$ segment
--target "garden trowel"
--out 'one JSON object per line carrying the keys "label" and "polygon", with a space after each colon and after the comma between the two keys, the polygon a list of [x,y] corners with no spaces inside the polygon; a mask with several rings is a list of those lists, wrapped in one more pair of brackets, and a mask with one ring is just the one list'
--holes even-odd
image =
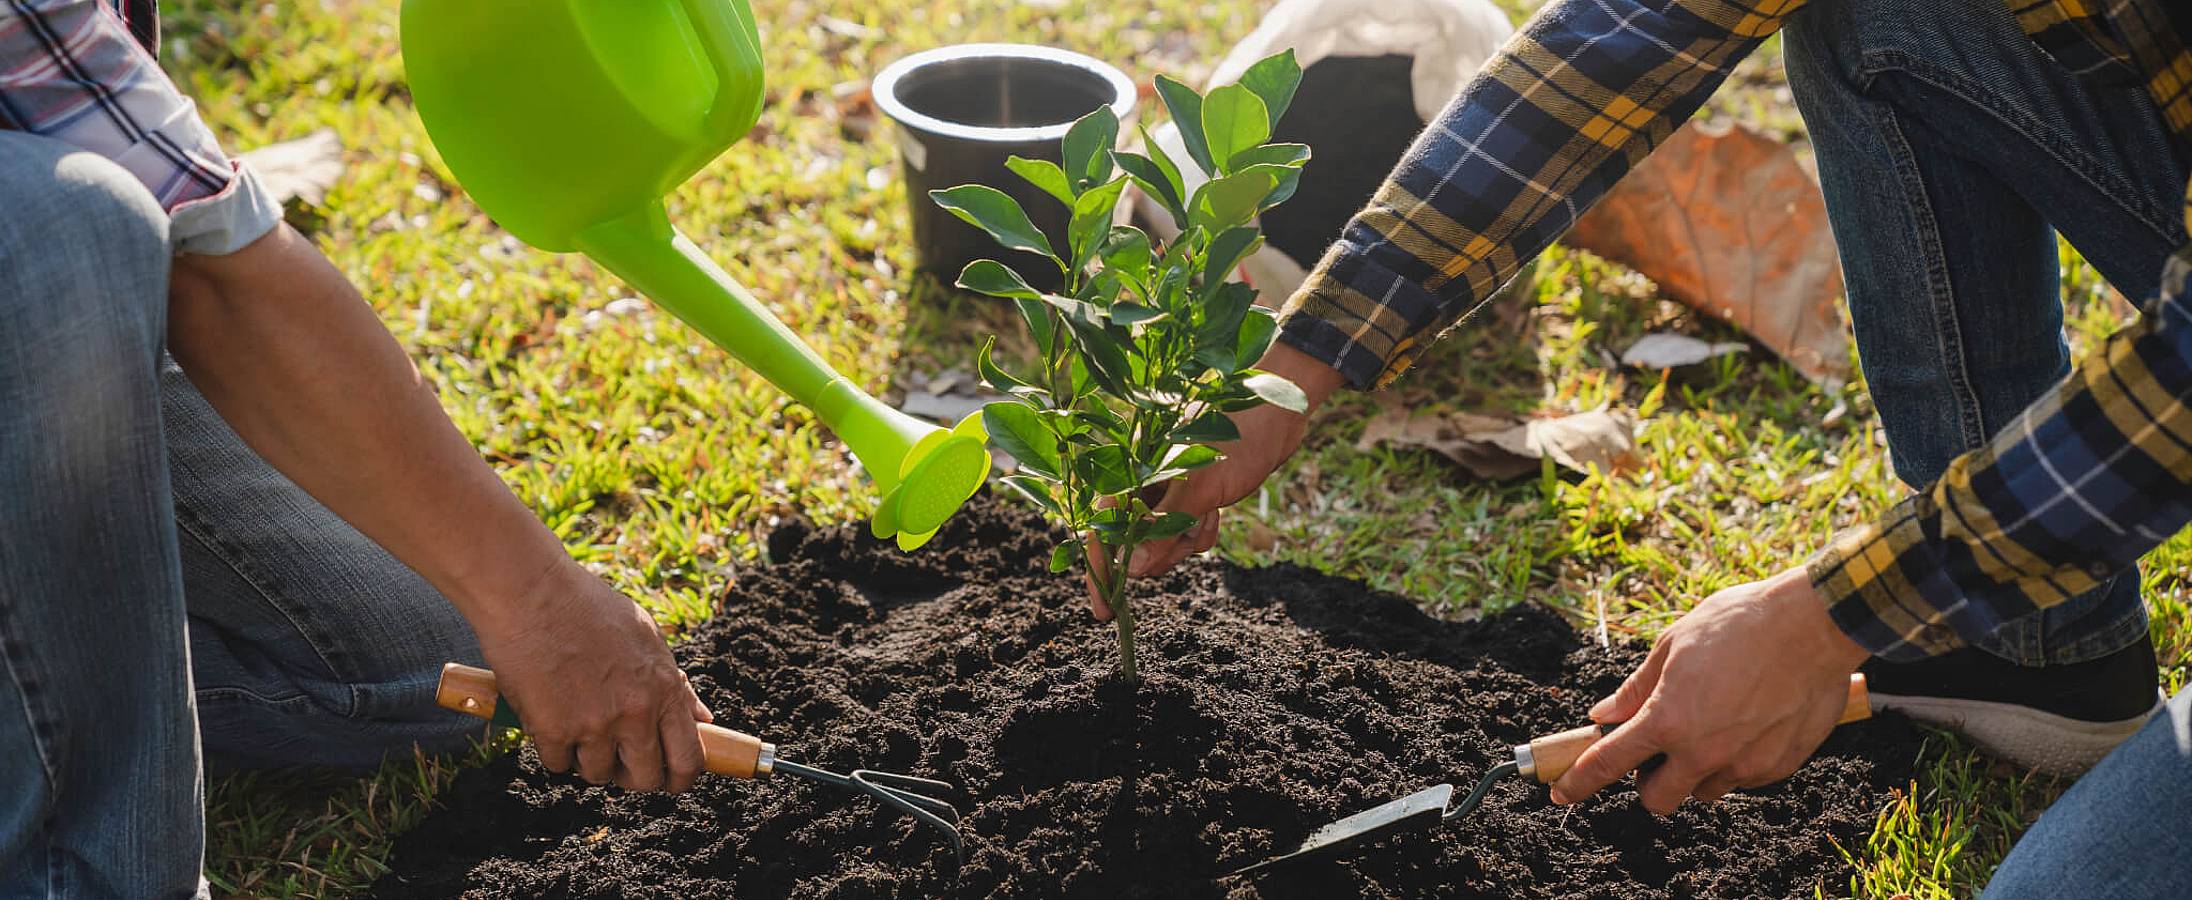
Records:
{"label": "garden trowel", "polygon": [[[1450,784],[1436,785],[1324,826],[1311,833],[1289,852],[1234,871],[1224,877],[1250,875],[1305,858],[1333,856],[1372,838],[1457,820],[1474,811],[1497,782],[1517,773],[1549,785],[1561,778],[1584,752],[1619,725],[1586,725],[1512,747],[1513,758],[1492,768],[1458,804],[1449,802],[1456,788]],[[1864,675],[1851,674],[1847,703],[1838,723],[1846,723],[1868,718],[1871,712]]]}
{"label": "garden trowel", "polygon": [[412,97],[436,150],[473,200],[511,234],[544,251],[584,253],[633,285],[809,408],[844,440],[884,493],[871,526],[878,537],[894,536],[905,550],[920,545],[981,486],[990,468],[979,412],[947,430],[914,419],[865,394],[825,362],[669,222],[663,198],[745,134],[759,118],[764,93],[758,32],[746,0],[404,0],[401,41]]}

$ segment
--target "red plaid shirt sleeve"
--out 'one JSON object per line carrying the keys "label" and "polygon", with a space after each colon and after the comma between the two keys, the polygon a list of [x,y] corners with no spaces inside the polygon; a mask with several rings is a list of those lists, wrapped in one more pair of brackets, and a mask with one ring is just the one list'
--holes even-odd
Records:
{"label": "red plaid shirt sleeve", "polygon": [[0,127],[46,136],[111,159],[138,179],[171,215],[170,234],[177,252],[211,254],[230,253],[266,233],[280,221],[280,208],[247,171],[224,153],[193,105],[161,70],[142,39],[155,33],[149,7],[126,14],[100,0],[0,0]]}

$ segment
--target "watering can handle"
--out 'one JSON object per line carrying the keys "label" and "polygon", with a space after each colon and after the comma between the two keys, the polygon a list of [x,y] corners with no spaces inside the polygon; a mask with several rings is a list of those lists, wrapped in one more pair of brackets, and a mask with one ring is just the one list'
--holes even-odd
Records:
{"label": "watering can handle", "polygon": [[[507,727],[521,727],[513,710],[500,700],[495,672],[450,661],[443,668],[436,696],[436,703],[445,708],[492,721]],[[735,778],[750,779],[770,774],[774,766],[775,746],[751,735],[707,723],[697,723],[706,771]]]}
{"label": "watering can handle", "polygon": [[740,89],[740,70],[751,69],[758,82],[760,55],[756,25],[748,0],[681,0],[690,21],[700,33],[702,46],[718,80],[716,95],[708,108],[706,133],[714,133],[729,117],[744,116],[753,111],[745,106],[759,104],[760,86],[755,84],[750,95]]}
{"label": "watering can handle", "polygon": [[[1566,773],[1586,750],[1615,729],[1616,725],[1588,725],[1542,737],[1514,748],[1518,768],[1524,775],[1535,778],[1542,783],[1550,784]],[[1854,672],[1850,678],[1845,707],[1836,724],[1845,724],[1867,718],[1872,714],[1865,675]]]}

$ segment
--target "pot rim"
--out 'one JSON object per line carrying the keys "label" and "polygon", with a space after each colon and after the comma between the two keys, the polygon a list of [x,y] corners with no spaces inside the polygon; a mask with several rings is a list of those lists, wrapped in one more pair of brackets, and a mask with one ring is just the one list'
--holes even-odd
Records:
{"label": "pot rim", "polygon": [[896,123],[931,133],[957,139],[994,142],[1055,141],[1064,138],[1073,122],[1036,126],[977,126],[940,119],[911,109],[898,96],[899,82],[919,69],[942,62],[974,58],[1030,59],[1062,64],[1088,72],[1110,85],[1115,98],[1108,104],[1122,121],[1132,111],[1138,98],[1134,84],[1122,71],[1100,60],[1080,53],[1041,45],[1006,43],[971,43],[945,46],[917,52],[891,63],[875,78],[870,91],[879,108]]}

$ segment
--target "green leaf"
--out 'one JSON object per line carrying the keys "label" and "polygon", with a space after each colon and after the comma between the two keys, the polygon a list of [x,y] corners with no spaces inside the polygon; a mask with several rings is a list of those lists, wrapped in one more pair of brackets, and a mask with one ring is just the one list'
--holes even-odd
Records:
{"label": "green leaf", "polygon": [[[1191,157],[1206,173],[1214,173],[1216,169],[1205,138],[1203,122],[1202,97],[1185,85],[1164,75],[1158,75],[1154,80],[1155,88],[1167,107]],[[1155,148],[1153,141],[1149,146]]]}
{"label": "green leaf", "polygon": [[1229,164],[1236,172],[1257,170],[1268,171],[1279,183],[1263,201],[1263,209],[1284,204],[1302,184],[1302,167],[1309,163],[1309,145],[1264,145],[1236,153]]}
{"label": "green leaf", "polygon": [[[1203,321],[1196,334],[1194,346],[1200,351],[1211,350],[1221,354],[1220,360],[1230,361],[1234,356],[1243,319],[1258,293],[1253,287],[1241,282],[1229,282],[1220,286],[1205,303]],[[1228,368],[1221,363],[1213,363],[1213,368]]]}
{"label": "green leaf", "polygon": [[1195,525],[1197,521],[1196,517],[1183,512],[1168,512],[1157,515],[1145,536],[1145,540],[1164,540],[1184,533]]}
{"label": "green leaf", "polygon": [[1143,480],[1143,486],[1171,480],[1194,470],[1215,463],[1222,455],[1213,448],[1198,444],[1174,446],[1151,475]]}
{"label": "green leaf", "polygon": [[1041,389],[1035,387],[1005,370],[993,362],[992,351],[996,342],[996,336],[992,335],[987,337],[978,354],[977,365],[981,377],[986,384],[999,391],[1013,391],[1024,389],[1041,393]]}
{"label": "green leaf", "polygon": [[1110,306],[1129,299],[1129,295],[1134,289],[1126,275],[1117,269],[1107,266],[1098,266],[1084,281],[1077,295],[1087,298],[1089,302],[1106,301],[1107,315]]}
{"label": "green leaf", "polygon": [[1090,303],[1056,295],[1045,295],[1044,300],[1062,312],[1071,331],[1080,360],[1085,363],[1089,374],[1109,393],[1115,396],[1125,396],[1133,375],[1133,366],[1126,353],[1125,346],[1132,344],[1131,340],[1123,341],[1108,329],[1109,322],[1104,310]]}
{"label": "green leaf", "polygon": [[1188,196],[1183,177],[1176,163],[1164,148],[1151,138],[1146,127],[1141,127],[1141,133],[1148,157],[1159,170],[1171,187],[1174,195],[1180,198],[1184,216],[1180,227],[1185,228],[1184,217],[1185,202]]}
{"label": "green leaf", "polygon": [[1113,411],[1100,405],[1075,408],[1070,415],[1076,427],[1076,437],[1081,443],[1093,445],[1102,442],[1101,433],[1119,431],[1125,428],[1125,422]]}
{"label": "green leaf", "polygon": [[1085,359],[1077,353],[1067,355],[1067,365],[1072,397],[1077,401],[1093,394],[1098,385]]}
{"label": "green leaf", "polygon": [[1189,258],[1189,241],[1177,237],[1165,247],[1154,261],[1148,278],[1152,294],[1152,303],[1170,308],[1178,308],[1188,281],[1186,264]]}
{"label": "green leaf", "polygon": [[1261,163],[1238,170],[1243,173],[1250,172],[1264,172],[1273,176],[1275,186],[1259,203],[1259,210],[1271,208],[1291,198],[1297,190],[1302,172],[1301,167],[1297,166]]}
{"label": "green leaf", "polygon": [[1053,345],[1055,322],[1050,311],[1050,307],[1039,295],[1034,298],[1015,298],[1020,312],[1039,351],[1047,358],[1053,351]]}
{"label": "green leaf", "polygon": [[1257,363],[1268,349],[1276,335],[1278,327],[1275,314],[1260,307],[1251,307],[1242,320],[1239,339],[1235,349],[1235,371],[1251,368]]}
{"label": "green leaf", "polygon": [[1259,166],[1211,181],[1198,190],[1190,210],[1190,222],[1210,233],[1220,233],[1235,226],[1245,224],[1257,211],[1264,198],[1268,196],[1276,185],[1276,180],[1265,167]]}
{"label": "green leaf", "polygon": [[1083,192],[1075,202],[1068,230],[1070,244],[1073,248],[1075,269],[1085,265],[1100,249],[1112,226],[1116,204],[1128,179],[1120,178]]}
{"label": "green leaf", "polygon": [[1204,413],[1196,419],[1173,430],[1167,437],[1169,441],[1195,443],[1220,443],[1239,440],[1241,435],[1229,416],[1215,410]]}
{"label": "green leaf", "polygon": [[1017,202],[1003,193],[987,186],[970,184],[928,192],[931,199],[957,217],[985,231],[1006,247],[1041,254],[1063,264],[1052,250],[1049,242],[1031,222]]}
{"label": "green leaf", "polygon": [[1264,238],[1256,228],[1243,226],[1230,229],[1212,239],[1208,246],[1203,274],[1203,284],[1207,287],[1225,282],[1240,263],[1262,245]]}
{"label": "green leaf", "polygon": [[1148,157],[1173,187],[1184,199],[1185,195],[1185,182],[1177,163],[1166,148],[1151,137],[1145,125],[1140,130]]}
{"label": "green leaf", "polygon": [[1125,301],[1120,301],[1113,304],[1109,309],[1110,320],[1117,325],[1131,326],[1161,319],[1167,314],[1162,311],[1147,306]]}
{"label": "green leaf", "polygon": [[1064,516],[1063,508],[1047,482],[1028,476],[1016,475],[1003,476],[1000,480],[1008,486],[1037,504],[1054,516]]}
{"label": "green leaf", "polygon": [[1064,170],[1058,164],[1042,159],[1035,159],[1012,155],[1006,162],[1007,168],[1019,175],[1022,179],[1051,195],[1070,208],[1075,198],[1075,192]]}
{"label": "green leaf", "polygon": [[1132,490],[1139,485],[1132,475],[1132,465],[1124,448],[1113,444],[1096,447],[1079,457],[1075,462],[1076,474],[1087,481],[1096,494],[1113,495]]}
{"label": "green leaf", "polygon": [[1096,108],[1075,122],[1062,141],[1063,170],[1075,192],[1085,190],[1087,186],[1110,181],[1112,166],[1110,154],[1116,142],[1119,123],[1114,111],[1107,105]]}
{"label": "green leaf", "polygon": [[1280,53],[1265,58],[1252,65],[1239,80],[1239,84],[1256,94],[1266,104],[1270,124],[1275,127],[1289,107],[1301,79],[1302,70],[1291,48]]}
{"label": "green leaf", "polygon": [[1062,478],[1063,468],[1058,448],[1059,440],[1037,411],[1017,401],[1000,401],[987,404],[983,412],[983,421],[990,434],[991,442],[1010,455],[1024,468],[1056,479]]}
{"label": "green leaf", "polygon": [[[1236,357],[1230,347],[1213,345],[1199,348],[1192,354],[1192,359],[1203,367],[1228,375],[1233,374]],[[1199,374],[1201,370],[1196,368],[1195,372]]]}
{"label": "green leaf", "polygon": [[1173,216],[1176,226],[1184,229],[1186,225],[1186,212],[1175,170],[1168,179],[1165,170],[1150,157],[1128,152],[1115,153],[1115,158],[1120,168],[1126,171],[1144,191],[1159,202]]}
{"label": "green leaf", "polygon": [[1269,372],[1256,371],[1242,383],[1251,391],[1265,402],[1296,413],[1304,413],[1307,407],[1307,397],[1297,385],[1283,377]]}
{"label": "green leaf", "polygon": [[1214,160],[1225,161],[1229,164],[1221,168],[1230,172],[1230,161],[1235,154],[1260,145],[1270,137],[1270,122],[1267,109],[1262,99],[1245,87],[1237,84],[1216,88],[1204,98],[1201,113],[1207,154]]}
{"label": "green leaf", "polygon": [[1108,321],[1104,309],[1092,303],[1056,294],[1044,294],[1043,301],[1062,313],[1069,327],[1102,329]]}
{"label": "green leaf", "polygon": [[1150,267],[1153,261],[1152,244],[1147,234],[1140,229],[1130,225],[1122,225],[1111,228],[1101,254],[1106,268],[1127,275],[1146,294]]}
{"label": "green leaf", "polygon": [[994,260],[981,259],[967,264],[956,282],[958,287],[994,297],[1040,300],[1041,293],[1032,287],[1015,271]]}
{"label": "green leaf", "polygon": [[1049,563],[1049,571],[1054,574],[1066,572],[1083,559],[1085,554],[1084,544],[1082,540],[1076,538],[1065,541],[1054,547]]}
{"label": "green leaf", "polygon": [[1092,529],[1096,534],[1100,544],[1115,546],[1124,542],[1131,537],[1130,531],[1135,523],[1134,515],[1131,509],[1123,506],[1114,506],[1099,510],[1090,523]]}
{"label": "green leaf", "polygon": [[1214,401],[1217,408],[1228,413],[1236,413],[1268,405],[1262,398],[1243,388],[1236,393],[1229,393],[1221,399]]}
{"label": "green leaf", "polygon": [[1308,145],[1297,143],[1276,143],[1261,145],[1245,149],[1234,155],[1228,163],[1234,168],[1239,169],[1255,165],[1273,165],[1285,167],[1302,167],[1311,159],[1311,150]]}

